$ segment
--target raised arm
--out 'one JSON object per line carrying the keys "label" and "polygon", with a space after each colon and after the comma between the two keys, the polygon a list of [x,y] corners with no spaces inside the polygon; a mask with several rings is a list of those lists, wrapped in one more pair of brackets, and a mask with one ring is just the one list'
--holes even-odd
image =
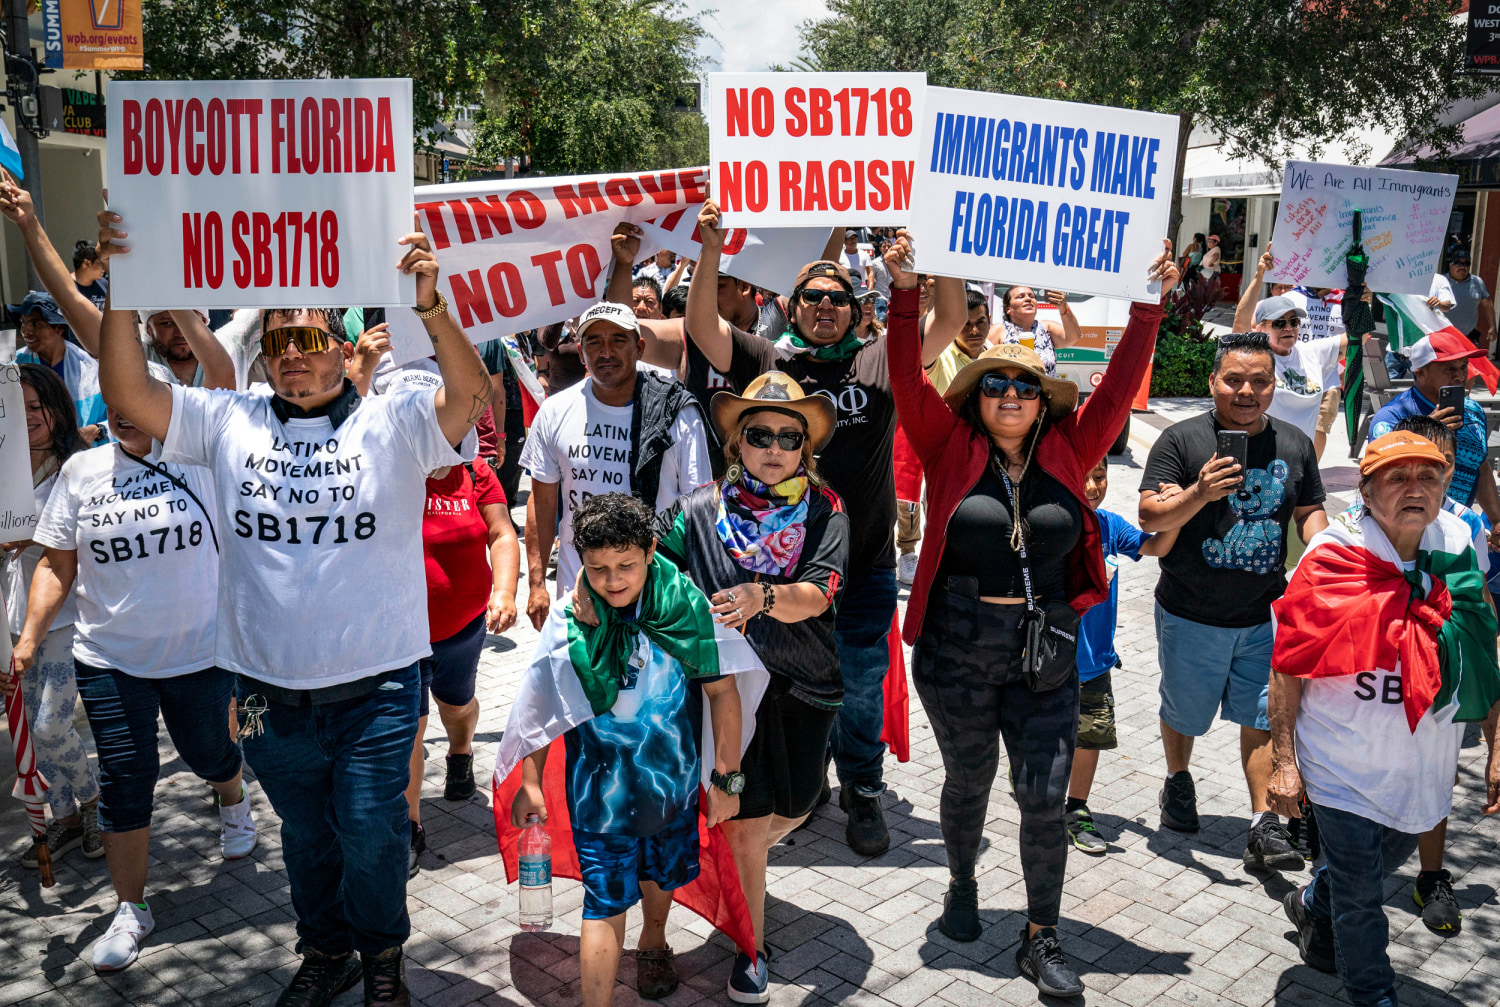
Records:
{"label": "raised arm", "polygon": [[733,356],[733,338],[730,324],[719,316],[717,304],[717,287],[723,239],[723,234],[719,226],[720,212],[713,199],[705,200],[698,217],[699,230],[703,248],[689,284],[686,319],[686,330],[712,367],[721,373],[729,373]]}
{"label": "raised arm", "polygon": [[663,286],[663,292],[673,289],[680,284],[682,276],[686,270],[688,265],[688,259],[684,256],[679,255],[672,273],[666,279]]}
{"label": "raised arm", "polygon": [[884,256],[891,276],[892,296],[888,311],[886,343],[890,381],[903,431],[924,465],[934,464],[955,429],[962,421],[949,409],[928,378],[923,367],[917,314],[919,299],[916,274],[907,268],[911,253],[909,238],[903,230]]}
{"label": "raised arm", "polygon": [[642,232],[640,228],[630,222],[620,222],[610,236],[613,261],[613,270],[603,300],[628,306],[633,306],[632,294],[633,266],[636,257],[639,253]]}
{"label": "raised arm", "polygon": [[938,277],[934,286],[932,310],[919,320],[922,340],[922,364],[924,369],[932,364],[943,351],[952,343],[967,321],[967,296],[964,280],[953,277]]}
{"label": "raised arm", "polygon": [[[143,349],[137,332],[135,312],[111,308],[114,289],[112,284],[99,333],[99,371],[100,389],[105,401],[134,425],[158,441],[165,441],[172,414],[172,393],[170,387],[149,374]],[[119,214],[105,209],[96,215],[100,226],[98,245],[101,260],[129,252],[129,245],[122,243],[128,233],[115,226],[125,222]]]}
{"label": "raised arm", "polygon": [[1056,325],[1051,332],[1055,347],[1071,347],[1078,343],[1082,335],[1081,327],[1075,314],[1068,305],[1065,292],[1058,290],[1048,289],[1047,300],[1058,307],[1060,318],[1060,323],[1049,323],[1049,326]]}
{"label": "raised arm", "polygon": [[842,249],[847,228],[837,227],[831,230],[829,239],[820,257],[824,261],[837,261]]}
{"label": "raised arm", "polygon": [[16,184],[10,175],[0,170],[0,214],[15,223],[21,231],[28,255],[44,287],[57,303],[74,335],[89,354],[97,358],[100,352],[99,337],[101,311],[80,293],[70,273],[48,238],[35,214],[30,194]]}
{"label": "raised arm", "polygon": [[234,363],[229,354],[196,312],[189,310],[173,310],[170,315],[186,339],[203,373],[203,388],[235,390],[236,385]]}
{"label": "raised arm", "polygon": [[1260,294],[1265,274],[1276,265],[1269,243],[1266,251],[1260,256],[1252,280],[1244,285],[1236,310],[1233,322],[1233,332],[1248,332],[1254,329],[1254,309],[1261,298]]}

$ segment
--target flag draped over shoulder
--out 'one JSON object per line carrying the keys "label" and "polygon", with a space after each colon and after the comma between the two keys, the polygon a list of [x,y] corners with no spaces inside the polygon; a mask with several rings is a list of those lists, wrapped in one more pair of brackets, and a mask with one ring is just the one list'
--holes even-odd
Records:
{"label": "flag draped over shoulder", "polygon": [[[1467,339],[1467,334],[1461,332],[1450,323],[1444,315],[1427,305],[1425,298],[1414,294],[1379,294],[1380,299],[1395,317],[1387,318],[1391,347],[1399,353],[1426,336],[1441,331]],[[1500,386],[1500,371],[1485,356],[1470,358],[1468,375],[1470,382],[1475,376],[1481,377],[1493,395]]]}
{"label": "flag draped over shoulder", "polygon": [[1461,519],[1444,512],[1423,532],[1415,571],[1405,572],[1387,536],[1362,506],[1338,516],[1310,542],[1290,580],[1285,595],[1272,605],[1276,629],[1272,667],[1280,673],[1299,678],[1335,677],[1379,669],[1400,669],[1407,722],[1412,732],[1423,715],[1459,699],[1456,721],[1481,721],[1500,694],[1500,672],[1496,659],[1496,617],[1483,595],[1483,582],[1468,527]]}
{"label": "flag draped over shoulder", "polygon": [[[573,841],[566,792],[566,757],[562,735],[595,717],[593,705],[573,661],[574,650],[574,628],[570,608],[554,603],[532,661],[523,674],[499,748],[492,788],[496,829],[508,882],[519,876],[517,846],[520,833],[510,822],[510,807],[521,786],[521,760],[540,749],[549,748],[542,788],[549,818],[544,826],[552,840],[553,876],[579,879],[581,874]],[[700,915],[752,956],[756,951],[750,916],[730,849],[719,826],[709,830],[702,812],[707,800],[700,791],[699,810],[699,878],[672,892],[674,900]],[[743,754],[755,732],[756,711],[770,679],[763,665],[744,636],[709,619],[705,637],[694,642],[705,659],[710,650],[719,674],[732,675],[740,695],[742,714],[740,749]],[[706,787],[714,761],[714,741],[709,703],[703,703],[703,753],[701,786]],[[652,564],[667,562],[659,554]]]}

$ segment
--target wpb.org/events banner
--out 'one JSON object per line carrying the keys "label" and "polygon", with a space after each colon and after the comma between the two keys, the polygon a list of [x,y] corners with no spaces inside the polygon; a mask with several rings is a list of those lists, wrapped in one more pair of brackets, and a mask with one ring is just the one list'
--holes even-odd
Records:
{"label": "wpb.org/events banner", "polygon": [[928,86],[909,220],[919,264],[925,272],[1135,299],[1155,299],[1155,286],[1147,281],[1149,265],[1161,252],[1170,214],[1178,125],[1176,116],[1073,103]]}

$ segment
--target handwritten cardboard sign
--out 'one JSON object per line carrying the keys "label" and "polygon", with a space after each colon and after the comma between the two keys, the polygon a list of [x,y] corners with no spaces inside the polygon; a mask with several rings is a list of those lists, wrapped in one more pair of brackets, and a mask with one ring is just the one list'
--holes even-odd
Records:
{"label": "handwritten cardboard sign", "polygon": [[29,446],[24,402],[18,364],[0,364],[0,541],[19,541],[31,539],[37,520],[32,490]]}

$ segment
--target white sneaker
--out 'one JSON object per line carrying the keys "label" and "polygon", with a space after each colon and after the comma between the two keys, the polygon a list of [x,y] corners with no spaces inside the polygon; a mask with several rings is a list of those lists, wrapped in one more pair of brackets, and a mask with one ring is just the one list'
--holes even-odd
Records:
{"label": "white sneaker", "polygon": [[917,553],[906,553],[898,556],[897,577],[899,583],[909,587],[913,582],[917,569],[919,557]]}
{"label": "white sneaker", "polygon": [[242,800],[233,806],[218,805],[222,828],[220,840],[221,854],[224,860],[233,860],[245,857],[254,849],[257,841],[257,834],[247,788],[242,785]]}
{"label": "white sneaker", "polygon": [[154,930],[154,918],[149,908],[143,904],[121,903],[109,928],[93,946],[93,964],[97,971],[114,971],[126,968],[137,959],[141,941]]}

